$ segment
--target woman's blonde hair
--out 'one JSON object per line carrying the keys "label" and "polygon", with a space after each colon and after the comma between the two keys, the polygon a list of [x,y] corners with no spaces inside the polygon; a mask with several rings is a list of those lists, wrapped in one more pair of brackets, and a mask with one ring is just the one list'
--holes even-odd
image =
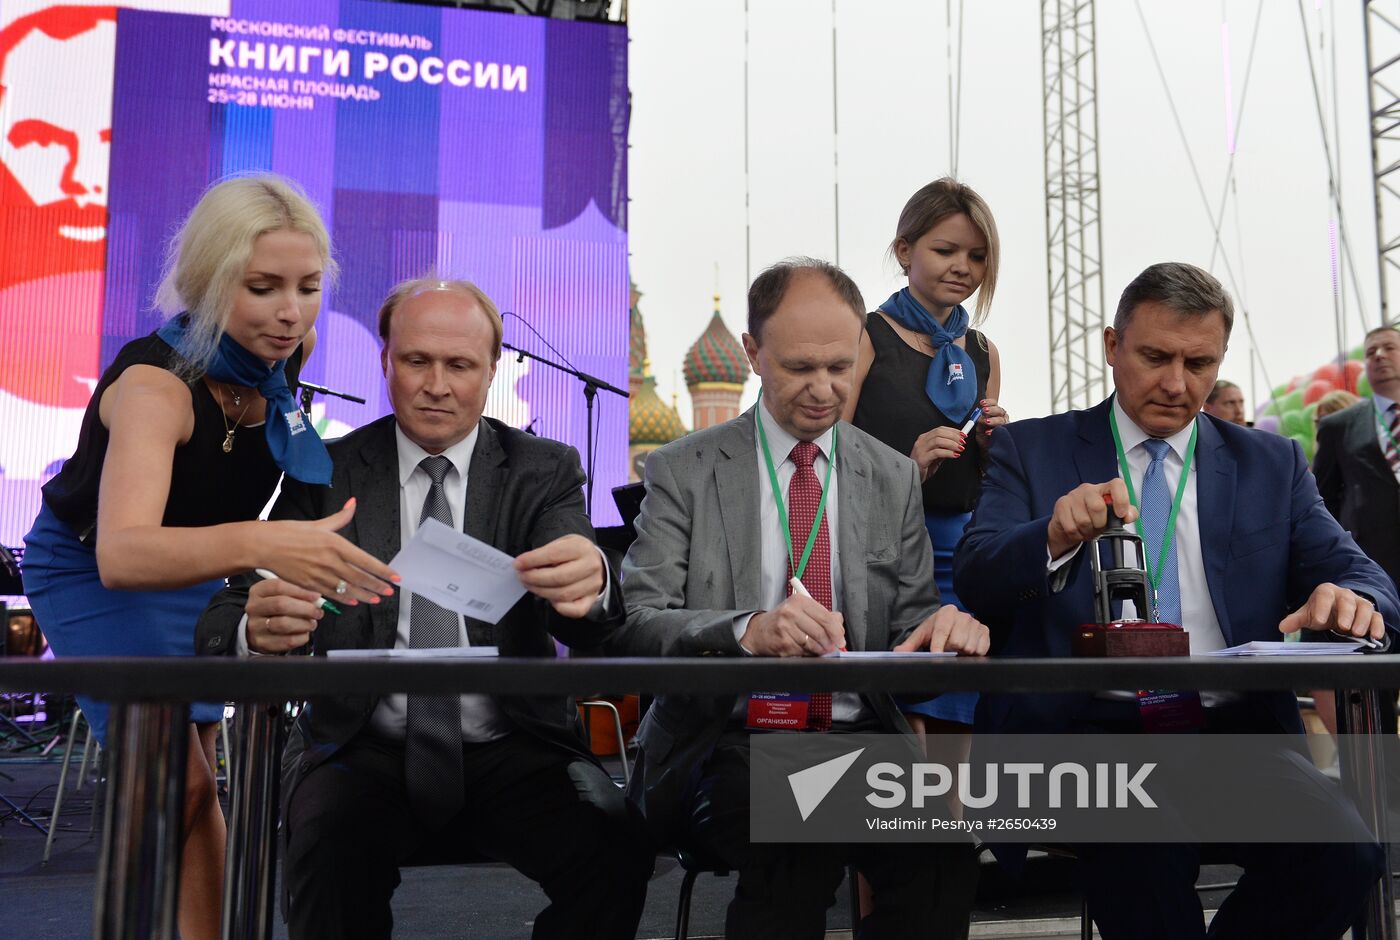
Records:
{"label": "woman's blonde hair", "polygon": [[[967,215],[987,241],[986,273],[978,293],[973,325],[978,325],[985,320],[994,296],[999,264],[999,239],[994,219],[985,201],[971,188],[950,177],[943,177],[924,186],[908,199],[900,214],[895,237],[890,244],[888,252],[898,260],[896,248],[901,239],[911,246],[943,219],[959,213]],[[899,264],[906,277],[909,273],[907,266]]]}
{"label": "woman's blonde hair", "polygon": [[1357,395],[1342,389],[1336,389],[1327,393],[1317,400],[1314,416],[1315,422],[1319,422],[1323,418],[1341,411],[1362,400]]}
{"label": "woman's blonde hair", "polygon": [[189,364],[187,379],[204,373],[227,326],[237,290],[246,271],[256,238],[267,233],[286,229],[311,235],[322,258],[322,290],[333,286],[338,268],[332,255],[329,235],[321,216],[299,185],[272,172],[229,177],[214,184],[205,192],[168,244],[161,282],[155,296],[155,307],[168,318],[188,311],[191,323],[180,352]]}

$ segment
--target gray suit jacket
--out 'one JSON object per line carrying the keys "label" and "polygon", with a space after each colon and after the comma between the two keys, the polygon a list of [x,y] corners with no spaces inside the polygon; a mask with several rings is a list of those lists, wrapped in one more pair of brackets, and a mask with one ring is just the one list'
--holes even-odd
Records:
{"label": "gray suit jacket", "polygon": [[1375,413],[1371,400],[1365,400],[1323,419],[1318,428],[1314,470],[1319,490],[1328,509],[1341,525],[1351,533],[1362,550],[1385,570],[1392,580],[1400,582],[1400,485],[1385,459],[1379,443]]}
{"label": "gray suit jacket", "polygon": [[[692,434],[652,452],[646,464],[646,496],[636,523],[637,536],[622,565],[627,607],[626,625],[608,643],[618,653],[649,656],[742,656],[734,631],[737,620],[760,609],[760,470],[755,449],[755,415],[752,409],[733,420]],[[835,468],[839,482],[838,540],[843,588],[842,605],[848,647],[857,650],[885,650],[900,642],[939,605],[917,471],[912,461],[844,421],[840,426]],[[662,695],[655,700],[638,731],[640,751],[630,793],[642,805],[654,834],[662,841],[674,841],[682,813],[701,768],[724,730],[736,700]],[[866,698],[888,730],[909,730],[890,696]]]}

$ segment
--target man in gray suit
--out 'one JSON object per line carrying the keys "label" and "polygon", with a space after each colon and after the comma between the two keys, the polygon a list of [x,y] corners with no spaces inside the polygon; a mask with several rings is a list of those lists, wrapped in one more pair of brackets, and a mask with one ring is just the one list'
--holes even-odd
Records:
{"label": "man in gray suit", "polygon": [[[323,616],[315,595],[274,578],[232,587],[218,595],[197,628],[200,652],[258,654],[345,649],[496,646],[503,656],[555,656],[555,638],[577,649],[599,648],[622,624],[620,589],[595,544],[580,488],[584,478],[575,449],[521,432],[481,415],[501,348],[501,319],[492,301],[471,283],[424,278],[400,284],[379,311],[382,361],[394,413],[328,445],[336,468],[330,488],[285,480],[272,519],[320,519],[352,497],[359,504],[344,537],[387,562],[429,517],[447,523],[511,555],[528,593],[494,626],[444,609],[410,593]],[[302,712],[283,759],[284,882],[291,938],[383,937],[392,934],[390,898],[399,881],[399,865],[414,858],[488,857],[506,862],[540,884],[551,903],[534,921],[535,938],[633,938],[654,859],[642,819],[580,741],[572,699],[525,693],[508,696],[361,695],[312,700]]]}
{"label": "man in gray suit", "polygon": [[[762,383],[761,403],[734,420],[687,436],[650,454],[646,468],[647,494],[636,523],[637,537],[623,564],[628,623],[609,646],[638,655],[815,656],[837,650],[942,649],[981,656],[988,648],[987,628],[950,605],[940,608],[915,464],[839,418],[849,392],[866,310],[855,283],[835,266],[810,259],[793,259],[766,270],[751,286],[745,350]],[[750,844],[749,837],[749,733],[761,730],[910,731],[891,698],[838,693],[825,699],[772,693],[715,700],[662,695],[653,704],[639,730],[640,753],[632,788],[658,841],[699,849],[739,871],[725,930],[730,937],[818,937],[847,861],[856,863],[875,889],[875,910],[860,926],[861,937],[965,935],[971,886],[950,904],[939,903],[939,863],[967,846],[877,844],[844,846]]]}

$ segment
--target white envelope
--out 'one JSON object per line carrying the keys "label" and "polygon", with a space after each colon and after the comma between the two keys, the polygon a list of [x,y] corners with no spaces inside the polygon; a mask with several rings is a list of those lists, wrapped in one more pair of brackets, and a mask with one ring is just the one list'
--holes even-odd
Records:
{"label": "white envelope", "polygon": [[402,577],[401,587],[445,608],[491,624],[497,623],[526,592],[513,567],[513,557],[489,545],[433,519],[427,519],[419,528],[415,536],[389,563]]}

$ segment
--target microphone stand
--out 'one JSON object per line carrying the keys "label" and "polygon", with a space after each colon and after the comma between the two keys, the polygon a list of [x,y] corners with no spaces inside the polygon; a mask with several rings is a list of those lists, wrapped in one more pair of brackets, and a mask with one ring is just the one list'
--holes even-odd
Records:
{"label": "microphone stand", "polygon": [[583,384],[583,391],[586,403],[587,438],[586,445],[586,511],[591,515],[594,482],[593,431],[593,416],[594,402],[598,391],[605,391],[627,399],[631,397],[629,393],[593,375],[569,367],[507,343],[502,343],[502,348],[516,354],[518,363],[528,358],[579,379]]}
{"label": "microphone stand", "polygon": [[300,387],[300,403],[301,409],[310,420],[312,401],[315,394],[328,395],[361,404],[366,404],[366,399],[351,394],[337,391],[302,380],[298,383]]}

